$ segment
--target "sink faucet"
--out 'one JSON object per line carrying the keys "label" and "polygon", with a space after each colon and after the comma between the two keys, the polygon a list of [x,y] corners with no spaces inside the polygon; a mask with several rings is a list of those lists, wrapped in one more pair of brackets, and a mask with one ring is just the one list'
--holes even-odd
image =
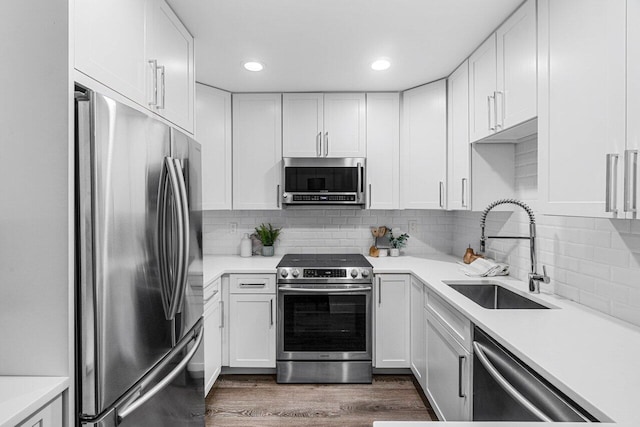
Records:
{"label": "sink faucet", "polygon": [[[543,265],[543,274],[537,274],[537,264],[535,246],[536,229],[535,220],[532,209],[523,202],[513,199],[500,199],[488,205],[483,212],[481,216],[481,229],[480,252],[485,253],[486,239],[528,239],[530,243],[530,249],[531,271],[528,276],[529,280],[529,291],[533,293],[540,293],[540,282],[549,283],[550,279],[546,273],[546,267]],[[530,233],[528,237],[524,236],[485,236],[485,225],[487,214],[497,206],[504,204],[513,204],[522,208],[526,211],[530,219],[529,228]]]}

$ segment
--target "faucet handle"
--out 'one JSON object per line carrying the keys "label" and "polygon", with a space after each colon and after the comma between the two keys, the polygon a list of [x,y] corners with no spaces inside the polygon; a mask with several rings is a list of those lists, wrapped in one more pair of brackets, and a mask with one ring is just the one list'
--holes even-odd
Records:
{"label": "faucet handle", "polygon": [[546,267],[546,265],[544,265],[542,266],[543,270],[542,281],[546,284],[550,283],[550,278],[547,274]]}

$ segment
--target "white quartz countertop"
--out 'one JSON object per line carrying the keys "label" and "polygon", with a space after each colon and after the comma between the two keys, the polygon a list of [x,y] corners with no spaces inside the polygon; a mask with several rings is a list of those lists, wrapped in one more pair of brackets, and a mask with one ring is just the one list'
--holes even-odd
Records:
{"label": "white quartz countertop", "polygon": [[[430,259],[405,256],[399,257],[367,258],[373,266],[375,274],[411,273],[490,335],[597,418],[610,419],[622,426],[640,426],[640,328],[616,319],[552,294],[542,293],[537,295],[527,294],[530,298],[555,307],[547,310],[494,310],[484,309],[446,285],[443,281],[458,280],[478,280],[464,275],[456,258],[445,256]],[[205,257],[205,284],[225,273],[274,273],[280,257],[266,258],[262,257],[242,258],[236,256],[222,257]],[[527,284],[509,276],[490,279],[521,292],[527,292]],[[424,426],[435,425],[430,423],[375,422],[376,427]],[[500,423],[503,427],[533,426],[539,423]],[[483,423],[460,422],[449,424],[456,427],[483,425]],[[574,423],[562,423],[568,427]]]}
{"label": "white quartz countertop", "polygon": [[58,395],[67,389],[69,385],[69,381],[67,377],[43,377],[21,376],[0,376],[0,427],[12,427],[24,420],[37,411]]}

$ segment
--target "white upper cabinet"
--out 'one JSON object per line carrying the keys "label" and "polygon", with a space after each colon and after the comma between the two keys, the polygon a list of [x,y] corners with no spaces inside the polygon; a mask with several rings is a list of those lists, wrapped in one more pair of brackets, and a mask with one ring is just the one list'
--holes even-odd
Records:
{"label": "white upper cabinet", "polygon": [[312,93],[283,94],[283,157],[364,157],[366,153],[366,114],[365,95],[361,93],[334,93],[330,94]]}
{"label": "white upper cabinet", "polygon": [[234,94],[232,98],[233,146],[233,209],[279,209],[281,197],[280,187],[281,183],[282,142],[281,101],[281,94]]}
{"label": "white upper cabinet", "polygon": [[638,189],[640,185],[640,174],[638,174],[638,150],[640,150],[640,121],[636,119],[640,116],[640,24],[640,0],[627,0],[627,124],[627,134],[625,155],[623,203],[627,218],[634,219],[639,217],[637,210]]}
{"label": "white upper cabinet", "polygon": [[202,147],[202,166],[203,210],[230,210],[232,206],[232,179],[231,106],[231,93],[204,85],[196,84],[196,128],[195,137]]}
{"label": "white upper cabinet", "polygon": [[283,157],[324,157],[324,152],[322,149],[324,122],[324,115],[323,111],[324,97],[323,93],[284,93],[283,98]]}
{"label": "white upper cabinet", "polygon": [[447,208],[453,210],[470,210],[470,149],[469,136],[468,105],[469,84],[468,61],[465,61],[447,80],[448,89],[447,93],[448,123],[448,134],[447,155],[448,163]]}
{"label": "white upper cabinet", "polygon": [[189,133],[194,133],[194,100],[195,84],[193,38],[167,4],[162,0],[120,0],[105,2],[93,0],[76,0],[74,4],[74,65],[77,70],[182,128]]}
{"label": "white upper cabinet", "polygon": [[76,69],[129,98],[140,105],[147,105],[146,80],[147,64],[145,60],[145,9],[147,0],[116,0],[107,2],[99,0],[76,0],[74,4],[74,64]]}
{"label": "white upper cabinet", "polygon": [[[511,16],[469,58],[470,88],[469,100],[470,116],[470,140],[474,142],[532,119],[537,116],[536,85],[537,60],[536,27],[536,0],[530,0],[525,3]],[[535,127],[528,126],[523,134],[513,133],[514,138],[524,137],[528,133],[535,132]]]}
{"label": "white upper cabinet", "polygon": [[507,129],[537,116],[537,71],[536,14],[536,0],[529,0],[520,7],[496,32],[497,52],[497,85],[496,96],[498,130]]}
{"label": "white upper cabinet", "polygon": [[369,186],[368,191],[368,207],[372,209],[399,209],[399,193],[400,189],[399,182],[399,138],[400,134],[399,125],[399,93],[370,93],[366,95],[367,109],[367,124],[366,128],[367,138],[367,181]]}
{"label": "white upper cabinet", "polygon": [[401,146],[401,207],[408,209],[446,209],[446,195],[447,131],[446,80],[441,80],[403,92]]}
{"label": "white upper cabinet", "polygon": [[469,128],[471,141],[476,141],[484,138],[495,132],[496,128],[495,119],[496,63],[496,37],[493,33],[469,58],[469,97]]}
{"label": "white upper cabinet", "polygon": [[539,0],[540,65],[539,78],[538,188],[543,212],[552,214],[617,218],[624,217],[618,175],[622,173],[625,142],[625,108],[626,98],[625,75],[626,62],[625,45],[625,2],[605,0]]}
{"label": "white upper cabinet", "polygon": [[189,132],[193,132],[194,122],[194,100],[195,84],[194,61],[194,49],[193,38],[168,5],[163,0],[151,0],[153,5],[150,9],[147,24],[147,40],[148,46],[147,61],[150,65],[151,92],[149,106],[156,112]]}

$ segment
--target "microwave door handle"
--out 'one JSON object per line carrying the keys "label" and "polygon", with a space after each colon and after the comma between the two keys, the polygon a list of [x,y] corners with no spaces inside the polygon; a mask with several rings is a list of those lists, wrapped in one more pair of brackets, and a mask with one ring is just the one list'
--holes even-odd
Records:
{"label": "microwave door handle", "polygon": [[363,189],[364,184],[363,173],[363,168],[361,163],[357,163],[358,173],[358,181],[357,188],[358,188],[357,192],[361,195],[364,191],[364,187]]}

